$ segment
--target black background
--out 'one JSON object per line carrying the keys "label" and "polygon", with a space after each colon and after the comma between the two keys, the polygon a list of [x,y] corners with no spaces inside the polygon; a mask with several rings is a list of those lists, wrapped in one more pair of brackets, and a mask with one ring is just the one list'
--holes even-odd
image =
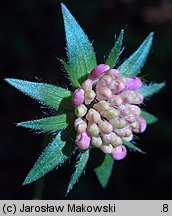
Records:
{"label": "black background", "polygon": [[[143,77],[149,81],[153,80],[157,82],[166,81],[166,88],[162,90],[160,94],[154,95],[151,100],[146,101],[144,108],[159,117],[159,122],[148,127],[145,133],[139,136],[138,142],[140,147],[147,152],[147,156],[136,153],[129,153],[125,160],[115,163],[113,175],[106,190],[102,189],[89,165],[85,174],[67,198],[72,199],[172,199],[172,141],[171,102],[171,69],[172,63],[171,59],[172,29],[172,1],[164,0],[105,0],[69,1],[64,2],[89,36],[90,40],[94,40],[94,45],[100,64],[113,45],[115,34],[119,34],[121,28],[125,28],[125,50],[122,56],[124,58],[132,53],[151,30],[155,32],[155,37],[152,50],[142,73]],[[22,94],[3,81],[5,77],[22,79],[34,81],[38,78],[45,82],[66,86],[68,82],[61,70],[61,66],[54,56],[65,58],[65,42],[62,16],[60,8],[60,1],[54,0],[17,0],[13,1],[7,0],[1,2],[0,13],[0,94],[1,107],[0,120],[0,199],[34,199],[35,183],[27,186],[22,186],[23,180],[40,154],[43,135],[35,134],[22,128],[16,128],[14,123],[43,116],[42,111],[38,103]],[[71,164],[67,163],[58,170],[54,170],[46,176],[42,199],[65,199],[65,193],[73,168],[73,160]]]}

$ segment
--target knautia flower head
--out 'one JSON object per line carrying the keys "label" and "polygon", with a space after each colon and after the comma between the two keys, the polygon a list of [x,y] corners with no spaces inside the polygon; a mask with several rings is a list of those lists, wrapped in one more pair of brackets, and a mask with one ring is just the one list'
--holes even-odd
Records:
{"label": "knautia flower head", "polygon": [[144,99],[151,96],[165,86],[164,83],[155,83],[147,84],[141,80],[139,75],[149,53],[151,46],[154,33],[150,33],[137,50],[119,66],[119,59],[123,48],[122,41],[123,43],[124,30],[122,30],[106,60],[100,64],[97,63],[96,56],[92,44],[78,23],[63,3],[62,5],[62,11],[65,29],[67,45],[67,62],[61,59],[60,61],[69,75],[72,85],[67,89],[54,85],[43,83],[26,81],[15,79],[6,79],[6,81],[19,90],[44,105],[55,111],[53,116],[20,123],[16,126],[20,126],[44,133],[52,133],[53,139],[47,146],[25,179],[24,184],[28,184],[37,180],[53,169],[61,165],[73,156],[77,155],[77,161],[74,172],[69,183],[67,193],[71,190],[85,169],[90,156],[92,151],[98,152],[98,154],[104,154],[104,159],[98,155],[91,159],[94,160],[102,158],[102,164],[94,169],[99,181],[103,187],[106,187],[112,171],[114,160],[120,160],[126,157],[127,149],[144,153],[135,144],[135,134],[144,132],[148,124],[158,121],[156,117],[142,110]]}

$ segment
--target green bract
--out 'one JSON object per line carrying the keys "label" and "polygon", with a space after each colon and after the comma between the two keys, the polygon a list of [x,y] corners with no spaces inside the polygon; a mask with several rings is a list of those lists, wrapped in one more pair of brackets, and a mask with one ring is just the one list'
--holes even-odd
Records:
{"label": "green bract", "polygon": [[[43,133],[52,132],[56,134],[54,139],[45,149],[25,179],[24,184],[28,184],[33,182],[40,178],[53,169],[61,165],[71,156],[74,151],[77,152],[74,142],[73,135],[75,135],[74,124],[75,115],[74,113],[74,109],[71,103],[71,99],[73,92],[55,85],[45,84],[47,83],[32,82],[16,79],[4,79],[10,84],[17,89],[27,95],[50,108],[56,110],[56,115],[35,120],[18,123],[17,126],[20,126],[34,130],[34,131]],[[65,5],[62,4],[62,9],[66,38],[67,60],[65,61],[61,59],[60,60],[68,74],[70,78],[73,90],[80,87],[81,83],[87,78],[89,74],[97,65],[95,53],[92,44],[78,23],[68,10]],[[136,51],[118,67],[122,74],[128,77],[136,76],[140,73],[148,56],[152,44],[153,36],[151,32],[148,36]],[[102,187],[106,187],[110,178],[114,164],[114,160],[109,155],[105,155],[104,159],[100,165],[94,169],[98,179]],[[68,186],[67,193],[71,190],[82,174],[86,167],[90,154],[91,148],[83,152],[81,150],[78,154],[76,166]],[[122,30],[105,62],[107,64],[112,68],[116,65],[122,51],[122,43],[124,34],[124,30]],[[156,83],[146,84],[146,83],[138,90],[145,97],[149,97],[161,90],[165,84],[163,83]],[[156,117],[144,111],[140,114],[146,119],[148,125],[157,121]],[[142,153],[145,153],[133,143],[129,142],[124,143],[128,149]]]}

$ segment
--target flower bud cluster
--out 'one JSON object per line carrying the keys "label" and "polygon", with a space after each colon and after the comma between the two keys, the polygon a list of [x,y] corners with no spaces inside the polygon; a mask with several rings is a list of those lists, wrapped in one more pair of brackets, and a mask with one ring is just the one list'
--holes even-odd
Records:
{"label": "flower bud cluster", "polygon": [[110,154],[116,160],[122,160],[126,155],[127,151],[123,143],[133,140],[133,132],[138,133],[144,132],[146,128],[146,122],[142,116],[141,118],[141,110],[138,105],[142,104],[144,97],[137,91],[142,85],[141,80],[137,77],[132,77],[128,78],[124,76],[121,76],[120,71],[114,69],[110,69],[109,65],[101,64],[92,70],[87,80],[84,81],[80,89],[76,89],[73,96],[72,101],[75,108],[76,119],[74,125],[77,132],[76,143],[79,149],[86,150],[91,145],[100,149],[105,153]]}

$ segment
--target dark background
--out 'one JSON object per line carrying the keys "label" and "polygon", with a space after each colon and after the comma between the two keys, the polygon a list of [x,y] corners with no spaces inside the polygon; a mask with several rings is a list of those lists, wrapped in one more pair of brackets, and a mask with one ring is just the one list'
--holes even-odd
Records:
{"label": "dark background", "polygon": [[[115,34],[119,34],[121,28],[126,28],[124,41],[125,49],[122,57],[126,57],[132,53],[151,30],[155,32],[155,37],[152,49],[146,65],[143,70],[142,76],[149,81],[153,80],[159,82],[166,80],[167,86],[158,95],[154,95],[150,101],[146,101],[145,109],[159,117],[159,122],[148,127],[145,133],[140,135],[139,146],[147,152],[147,156],[136,153],[129,153],[125,160],[116,163],[113,174],[106,190],[102,189],[89,165],[84,176],[80,180],[68,197],[70,199],[172,199],[172,145],[171,99],[171,77],[172,55],[171,51],[172,39],[172,2],[167,0],[94,0],[74,1],[65,0],[64,2],[85,30],[91,40],[94,40],[94,46],[97,53],[99,63],[103,61],[104,57],[113,45]],[[0,90],[1,109],[0,118],[0,199],[34,199],[35,183],[27,186],[22,186],[23,180],[40,154],[43,135],[38,135],[22,128],[16,128],[14,123],[26,120],[30,120],[42,115],[42,110],[37,102],[25,96],[3,81],[4,77],[24,79],[34,81],[38,78],[45,82],[66,86],[66,81],[61,70],[61,66],[54,56],[65,58],[65,41],[60,2],[56,0],[12,0],[1,1],[0,14],[0,73],[1,77]],[[67,162],[63,167],[48,174],[45,179],[45,185],[42,199],[64,199],[66,190],[74,165]]]}

